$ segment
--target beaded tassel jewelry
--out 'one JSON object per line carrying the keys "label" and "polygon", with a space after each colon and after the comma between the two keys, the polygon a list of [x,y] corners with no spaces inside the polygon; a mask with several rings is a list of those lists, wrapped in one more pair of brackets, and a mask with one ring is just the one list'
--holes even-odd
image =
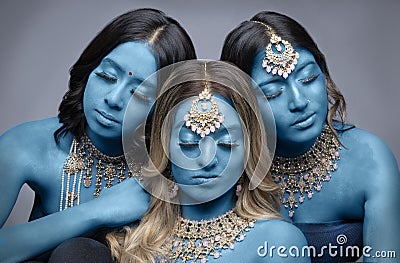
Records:
{"label": "beaded tassel jewelry", "polygon": [[[313,190],[321,191],[322,187],[322,182],[328,182],[331,178],[331,172],[337,170],[338,166],[337,162],[340,158],[339,149],[340,151],[340,145],[333,133],[326,125],[321,134],[317,139],[309,151],[300,156],[292,158],[288,158],[276,156],[273,161],[271,170],[274,181],[280,185],[280,191],[279,196],[281,201],[285,208],[289,209],[289,216],[294,217],[294,208],[298,208],[299,203],[303,203],[306,194],[309,200],[313,197]],[[298,200],[295,194],[299,194]]]}
{"label": "beaded tassel jewelry", "polygon": [[[78,186],[76,190],[76,180],[79,172],[85,168],[85,165],[83,155],[81,151],[78,151],[78,147],[79,145],[78,141],[74,138],[71,146],[70,153],[64,164],[61,180],[61,190],[60,205],[59,210],[61,211],[68,208],[73,206],[75,201],[77,205],[81,201],[79,200],[80,194],[81,183],[82,173],[80,173],[78,182]],[[64,191],[65,187],[65,203],[63,207]],[[73,182],[70,191],[71,179],[71,175],[73,178]],[[67,181],[64,186],[65,175],[67,177]]]}
{"label": "beaded tassel jewelry", "polygon": [[225,214],[211,220],[193,221],[179,217],[174,227],[172,236],[166,242],[164,246],[169,252],[168,259],[173,262],[199,262],[203,263],[207,262],[207,257],[211,256],[215,259],[221,257],[222,250],[229,249],[233,250],[235,247],[235,242],[239,242],[243,241],[248,231],[254,227],[255,220],[251,220],[238,216],[233,209]]}
{"label": "beaded tassel jewelry", "polygon": [[286,79],[289,75],[294,69],[296,64],[299,57],[298,53],[292,46],[288,41],[282,39],[271,27],[264,23],[259,21],[251,20],[251,22],[257,23],[263,25],[266,29],[267,32],[270,37],[270,41],[267,45],[265,51],[265,57],[263,60],[262,67],[266,69],[267,73],[271,73],[273,75],[277,74],[282,77]]}
{"label": "beaded tassel jewelry", "polygon": [[61,193],[59,210],[61,211],[73,206],[80,204],[80,195],[82,180],[85,188],[90,188],[92,185],[92,180],[93,166],[96,168],[95,189],[93,194],[96,199],[99,196],[102,188],[102,182],[105,181],[105,186],[103,187],[110,188],[115,182],[118,184],[128,177],[134,177],[140,180],[141,178],[141,169],[139,165],[131,165],[134,167],[134,171],[130,171],[126,164],[124,156],[110,157],[100,152],[92,143],[88,137],[85,134],[79,141],[74,137],[71,147],[69,155],[64,164],[61,179]]}

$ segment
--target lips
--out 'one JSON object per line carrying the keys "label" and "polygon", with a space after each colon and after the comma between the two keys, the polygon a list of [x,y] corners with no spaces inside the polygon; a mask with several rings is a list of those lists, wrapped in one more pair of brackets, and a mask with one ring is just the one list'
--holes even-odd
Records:
{"label": "lips", "polygon": [[316,114],[313,112],[308,112],[296,118],[296,120],[290,125],[293,126],[294,126],[300,123],[302,123],[309,119],[310,118]]}
{"label": "lips", "polygon": [[191,184],[196,185],[204,184],[210,182],[214,180],[219,176],[216,175],[196,175],[191,178]]}
{"label": "lips", "polygon": [[116,123],[120,123],[114,116],[103,111],[97,110],[95,111],[98,113],[104,118],[108,120]]}

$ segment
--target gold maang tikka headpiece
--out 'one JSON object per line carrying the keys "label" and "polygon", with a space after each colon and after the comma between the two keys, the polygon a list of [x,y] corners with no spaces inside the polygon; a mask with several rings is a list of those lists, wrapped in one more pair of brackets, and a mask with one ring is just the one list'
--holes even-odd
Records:
{"label": "gold maang tikka headpiece", "polygon": [[205,63],[204,68],[205,72],[204,87],[203,91],[196,97],[192,103],[191,109],[184,117],[185,125],[193,131],[200,135],[202,138],[211,133],[215,132],[215,130],[219,128],[221,124],[224,120],[224,115],[219,112],[218,106],[216,102],[213,98],[208,86],[206,62]]}
{"label": "gold maang tikka headpiece", "polygon": [[251,20],[249,21],[263,25],[266,29],[270,37],[270,40],[266,47],[265,56],[263,60],[262,67],[266,69],[267,73],[272,73],[272,75],[279,75],[286,79],[289,75],[294,69],[296,64],[299,57],[298,53],[292,46],[288,41],[282,39],[271,27],[264,23],[259,21]]}

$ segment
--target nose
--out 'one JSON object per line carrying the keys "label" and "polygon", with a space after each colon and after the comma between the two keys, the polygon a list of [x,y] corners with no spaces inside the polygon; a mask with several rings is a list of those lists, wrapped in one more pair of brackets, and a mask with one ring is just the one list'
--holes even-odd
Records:
{"label": "nose", "polygon": [[124,91],[124,85],[120,85],[118,86],[113,88],[105,97],[105,101],[110,107],[111,108],[118,110],[122,110],[124,106],[124,97],[123,99]]}
{"label": "nose", "polygon": [[289,110],[293,112],[297,111],[301,111],[305,109],[307,106],[309,102],[309,100],[307,99],[299,88],[295,86],[292,86],[290,94],[289,103]]}
{"label": "nose", "polygon": [[218,160],[216,154],[213,159],[206,165],[204,166],[204,170],[208,171],[211,170],[218,165]]}
{"label": "nose", "polygon": [[212,138],[208,137],[204,137],[200,142],[200,147],[201,153],[199,157],[198,158],[198,163],[201,168],[205,170],[210,170],[215,167],[218,163],[218,159],[216,153],[216,144],[214,140]]}

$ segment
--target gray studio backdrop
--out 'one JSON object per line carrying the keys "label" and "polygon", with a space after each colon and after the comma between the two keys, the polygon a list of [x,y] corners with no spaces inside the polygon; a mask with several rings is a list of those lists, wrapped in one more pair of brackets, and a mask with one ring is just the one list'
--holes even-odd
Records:
{"label": "gray studio backdrop", "polygon": [[[376,134],[385,141],[400,161],[400,126],[399,121],[400,107],[398,101],[400,97],[399,81],[400,71],[398,49],[400,45],[400,2],[396,0],[344,0],[329,1],[313,0],[291,1],[246,0],[240,1],[190,1],[166,0],[106,1],[102,0],[80,1],[41,1],[1,0],[0,5],[0,91],[0,134],[21,122],[55,116],[60,102],[67,88],[69,67],[75,62],[82,51],[99,30],[114,17],[128,10],[143,7],[153,7],[162,10],[176,19],[186,28],[195,44],[199,58],[218,59],[225,35],[242,21],[262,10],[271,10],[285,13],[299,21],[310,33],[326,56],[331,75],[347,100],[349,121]],[[8,221],[8,225],[23,222],[29,213],[32,202],[33,193],[25,186],[21,192],[17,205]]]}

